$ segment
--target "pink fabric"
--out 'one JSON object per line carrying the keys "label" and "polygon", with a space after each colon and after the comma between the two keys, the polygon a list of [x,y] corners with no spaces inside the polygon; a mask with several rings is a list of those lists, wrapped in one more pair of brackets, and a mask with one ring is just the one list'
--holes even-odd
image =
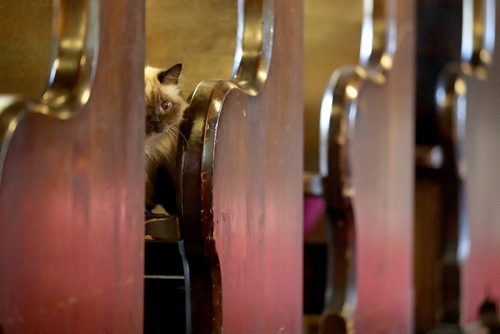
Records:
{"label": "pink fabric", "polygon": [[324,198],[319,196],[304,196],[304,233],[307,233],[312,230],[316,223],[324,214],[326,208],[326,204]]}

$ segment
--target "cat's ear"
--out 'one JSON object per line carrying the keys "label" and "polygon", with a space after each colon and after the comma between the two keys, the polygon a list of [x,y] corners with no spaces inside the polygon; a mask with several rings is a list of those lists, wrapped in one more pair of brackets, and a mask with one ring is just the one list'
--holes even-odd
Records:
{"label": "cat's ear", "polygon": [[178,84],[180,74],[182,70],[182,65],[183,64],[179,63],[166,70],[159,73],[158,75],[158,79],[161,84]]}

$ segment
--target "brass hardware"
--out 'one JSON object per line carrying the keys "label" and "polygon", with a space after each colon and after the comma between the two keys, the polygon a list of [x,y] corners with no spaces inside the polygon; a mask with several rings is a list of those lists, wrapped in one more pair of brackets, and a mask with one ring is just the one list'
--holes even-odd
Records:
{"label": "brass hardware", "polygon": [[[38,113],[50,117],[62,120],[66,120],[75,116],[88,101],[90,94],[97,57],[99,35],[99,12],[100,2],[96,0],[61,0],[53,2],[52,11],[52,44],[46,46],[53,51],[46,80],[46,87],[42,92],[25,91],[17,89],[17,95],[0,95],[0,181],[9,144],[19,123],[30,113]],[[22,59],[15,59],[14,62],[22,62]],[[5,65],[14,67],[15,63]],[[18,13],[20,17],[27,13]],[[32,27],[32,29],[40,29],[40,27]],[[30,35],[30,31],[22,33]],[[17,38],[13,34],[10,38]],[[42,97],[35,99],[37,95]]]}

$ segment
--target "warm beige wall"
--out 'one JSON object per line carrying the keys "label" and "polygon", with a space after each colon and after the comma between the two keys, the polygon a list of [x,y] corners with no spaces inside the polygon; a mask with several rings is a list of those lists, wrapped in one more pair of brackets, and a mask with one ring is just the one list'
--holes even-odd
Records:
{"label": "warm beige wall", "polygon": [[[218,79],[230,79],[235,49],[237,16],[237,2],[233,0],[214,0],[206,1],[184,0],[167,1],[157,0],[147,0],[146,5],[146,60],[147,64],[159,67],[168,67],[179,62],[183,62],[183,75],[182,80],[186,94],[190,94],[201,80]],[[209,15],[205,13],[219,13],[216,15]]]}
{"label": "warm beige wall", "polygon": [[304,0],[304,68],[305,130],[304,134],[305,146],[305,169],[309,171],[318,171],[319,113],[323,94],[332,72],[341,65],[355,65],[359,63],[359,56],[363,3],[362,1],[329,0]]}
{"label": "warm beige wall", "polygon": [[52,47],[52,0],[18,0],[14,1],[2,0],[0,4],[0,11],[1,15],[0,24],[0,93],[18,93],[35,98],[41,94],[47,81],[53,52]]}

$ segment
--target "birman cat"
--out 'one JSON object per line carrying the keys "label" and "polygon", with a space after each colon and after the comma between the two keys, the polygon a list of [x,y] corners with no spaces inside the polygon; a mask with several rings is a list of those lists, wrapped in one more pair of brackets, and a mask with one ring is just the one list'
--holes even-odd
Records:
{"label": "birman cat", "polygon": [[145,66],[145,85],[146,119],[145,158],[146,175],[145,204],[147,210],[152,210],[157,204],[162,205],[169,214],[175,214],[176,207],[175,202],[176,173],[177,148],[179,136],[182,138],[179,128],[189,104],[183,96],[179,81],[182,68],[182,64],[177,64],[168,69],[161,69],[149,66]]}

